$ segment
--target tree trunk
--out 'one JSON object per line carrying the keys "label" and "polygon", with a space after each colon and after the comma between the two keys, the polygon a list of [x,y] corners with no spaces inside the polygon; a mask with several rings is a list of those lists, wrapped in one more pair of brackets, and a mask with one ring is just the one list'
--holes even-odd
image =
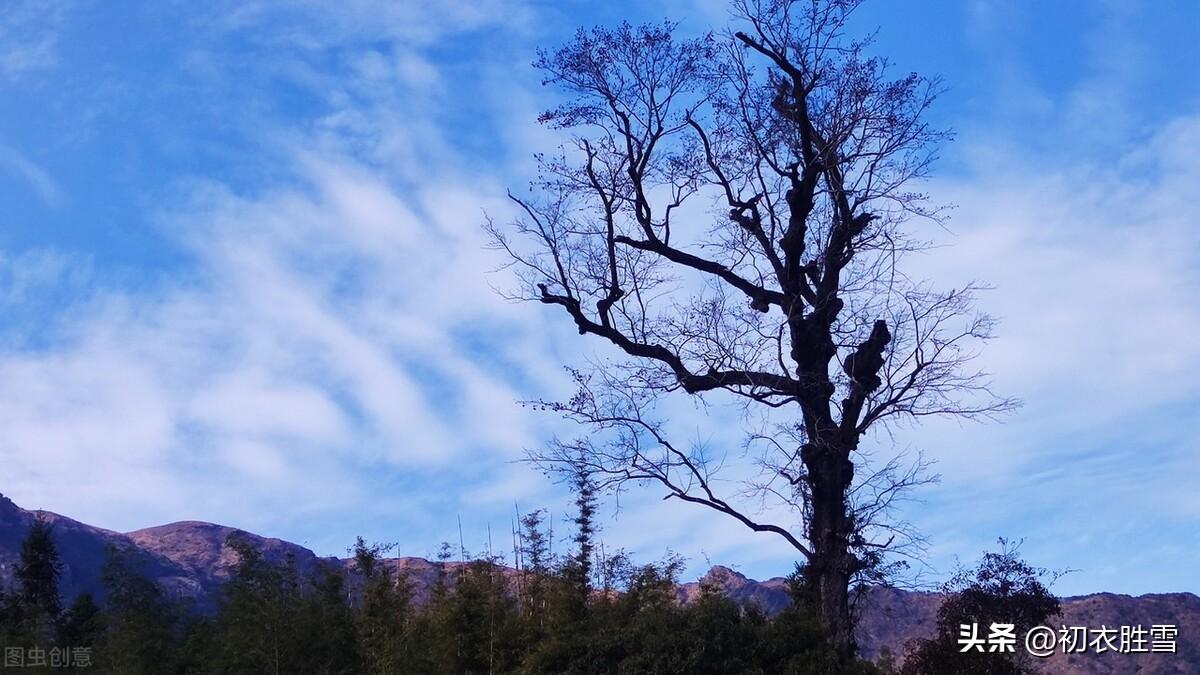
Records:
{"label": "tree trunk", "polygon": [[812,551],[807,580],[812,592],[819,618],[839,655],[844,658],[852,657],[856,650],[849,604],[849,584],[859,562],[849,549],[851,523],[847,511],[847,493],[853,474],[853,466],[844,450],[835,442],[818,443],[816,447],[824,446],[826,450],[809,462],[810,487],[812,491],[812,516],[808,533]]}

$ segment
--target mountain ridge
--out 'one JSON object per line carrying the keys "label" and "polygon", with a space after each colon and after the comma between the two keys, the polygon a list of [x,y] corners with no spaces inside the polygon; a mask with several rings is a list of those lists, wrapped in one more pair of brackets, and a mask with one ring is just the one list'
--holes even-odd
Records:
{"label": "mountain ridge", "polygon": [[[185,520],[123,533],[97,527],[48,511],[24,510],[0,494],[0,589],[9,587],[21,542],[35,518],[40,516],[53,523],[55,540],[65,565],[60,587],[66,599],[87,591],[104,601],[101,573],[107,546],[128,546],[144,554],[138,556],[140,571],[160,584],[174,598],[193,603],[201,612],[215,608],[221,586],[230,578],[238,559],[225,540],[235,533],[263,552],[264,559],[278,563],[290,557],[301,573],[313,570],[322,561],[350,571],[353,559],[320,556],[302,545],[205,521]],[[1057,623],[1092,627],[1130,625],[1175,624],[1179,630],[1179,654],[1056,655],[1046,661],[1047,671],[1070,675],[1124,673],[1152,675],[1172,673],[1200,673],[1200,597],[1188,592],[1129,595],[1104,592],[1061,598],[1063,611]],[[884,646],[901,655],[909,641],[931,635],[941,594],[884,587],[868,588],[857,634],[864,657],[876,658]],[[779,612],[790,602],[784,577],[756,581],[727,566],[715,565],[700,580],[678,583],[676,594],[682,603],[698,598],[702,584],[715,584],[738,603],[756,603],[770,615]],[[403,570],[410,578],[417,603],[423,602],[437,577],[439,564],[420,557],[400,556],[381,561],[394,571]]]}

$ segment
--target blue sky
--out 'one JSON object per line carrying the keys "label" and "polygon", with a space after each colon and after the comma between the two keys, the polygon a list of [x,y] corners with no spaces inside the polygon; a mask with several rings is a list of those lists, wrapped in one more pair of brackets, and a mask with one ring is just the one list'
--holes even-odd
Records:
{"label": "blue sky", "polygon": [[[533,154],[561,141],[534,120],[552,98],[529,67],[535,48],[564,41],[577,25],[678,17],[685,32],[726,24],[722,3],[366,2],[101,3],[11,1],[0,8],[0,202],[0,490],[27,508],[46,508],[120,531],[186,518],[217,521],[305,543],[322,554],[340,554],[356,535],[398,543],[405,554],[429,554],[462,523],[469,548],[506,540],[513,507],[565,510],[563,491],[514,458],[560,428],[513,401],[567,391],[562,366],[588,357],[594,348],[544,307],[504,303],[485,272],[497,262],[483,247],[482,214],[508,215],[503,191],[529,180]],[[1200,457],[1194,440],[1200,432],[1200,232],[1194,192],[1200,181],[1200,8],[1189,2],[868,2],[856,20],[900,69],[942,75],[948,87],[933,116],[958,132],[926,188],[937,199],[958,205],[942,248],[918,261],[921,271],[946,284],[977,277],[996,285],[982,303],[1004,321],[982,360],[1004,392],[1023,398],[1026,406],[1002,424],[934,423],[901,431],[899,441],[936,459],[943,480],[904,512],[928,535],[934,572],[975,556],[999,536],[1025,539],[1025,556],[1045,567],[1078,569],[1059,582],[1060,593],[1200,590]],[[654,558],[670,547],[690,558],[692,575],[719,561],[759,578],[788,572],[792,556],[784,546],[699,511],[665,503],[650,490],[624,496],[618,516],[605,518],[605,542]],[[684,404],[672,423],[709,443],[731,442]]]}

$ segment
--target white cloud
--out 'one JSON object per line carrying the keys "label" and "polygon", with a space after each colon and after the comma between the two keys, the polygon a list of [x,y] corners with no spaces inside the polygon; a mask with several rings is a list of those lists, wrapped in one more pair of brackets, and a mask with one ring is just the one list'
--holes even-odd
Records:
{"label": "white cloud", "polygon": [[39,2],[27,0],[13,0],[0,5],[0,77],[16,78],[52,67],[56,61],[56,52],[60,31],[66,14],[67,4],[62,2]]}
{"label": "white cloud", "polygon": [[[163,233],[178,242],[194,262],[150,283],[80,289],[73,267],[87,262],[54,252],[4,260],[4,296],[11,304],[67,295],[68,305],[44,304],[57,317],[43,344],[0,352],[0,460],[13,478],[4,491],[25,506],[45,506],[111,527],[131,528],[179,518],[206,518],[253,526],[289,522],[298,509],[334,514],[355,510],[390,512],[386,505],[366,507],[371,500],[406,501],[387,492],[391,477],[435,477],[454,465],[471,464],[466,480],[486,480],[488,466],[502,466],[538,437],[512,383],[556,374],[557,366],[525,357],[546,347],[546,335],[493,293],[483,274],[494,265],[483,250],[482,206],[504,212],[502,183],[458,171],[458,158],[427,99],[444,77],[421,52],[438,40],[481,27],[512,25],[521,13],[488,2],[423,8],[430,21],[413,24],[415,8],[352,3],[330,13],[320,3],[247,7],[233,19],[215,22],[282,46],[275,68],[292,69],[295,81],[339,105],[350,124],[305,125],[303,120],[278,120],[265,138],[266,148],[291,168],[276,185],[240,193],[218,182],[195,182],[176,191],[184,198],[158,207]],[[346,48],[349,74],[317,71],[296,49]],[[464,328],[508,339],[468,350],[459,343]],[[228,76],[224,60],[195,58],[214,81]],[[353,532],[329,532],[326,540],[349,540]],[[234,119],[231,124],[262,125],[262,119]],[[392,153],[401,144],[416,154]],[[261,21],[290,19],[266,28]]]}
{"label": "white cloud", "polygon": [[[562,392],[561,364],[601,348],[543,306],[511,306],[492,291],[483,272],[495,266],[478,229],[483,209],[503,219],[505,171],[525,171],[529,154],[558,140],[532,122],[539,98],[520,49],[489,51],[476,71],[432,56],[470,30],[522,36],[535,24],[530,13],[506,3],[292,3],[225,5],[200,25],[238,32],[277,58],[260,68],[319,100],[318,113],[302,120],[232,116],[282,169],[265,188],[196,181],[179,190],[186,197],[160,206],[162,231],[191,255],[194,264],[143,285],[109,286],[87,261],[54,251],[0,259],[0,302],[41,304],[56,315],[35,347],[15,339],[0,352],[0,461],[10,478],[3,490],[24,506],[46,506],[105,526],[131,528],[181,518],[207,518],[280,535],[308,531],[322,552],[334,552],[358,531],[327,531],[331,522],[386,540],[392,526],[404,528],[406,553],[434,544],[423,521],[462,509],[469,532],[481,517],[561,502],[561,494],[528,467],[509,463],[523,446],[536,445],[556,422],[515,407],[514,399]],[[981,303],[1002,318],[1001,337],[984,351],[1001,391],[1026,398],[1028,406],[1002,426],[926,425],[901,440],[937,455],[948,482],[930,495],[935,508],[914,510],[941,549],[969,555],[999,534],[1022,534],[1055,499],[1068,494],[1082,505],[1057,507],[1083,546],[1105,539],[1101,527],[1081,523],[1091,511],[1112,514],[1119,506],[1145,518],[1169,504],[1178,518],[1200,518],[1200,503],[1177,482],[1129,468],[1139,455],[1153,456],[1146,466],[1184,476],[1198,470],[1184,427],[1157,423],[1159,416],[1197,400],[1200,267],[1194,186],[1200,181],[1200,119],[1182,117],[1107,165],[1083,157],[1033,158],[1010,146],[973,142],[967,177],[937,181],[934,196],[958,203],[953,246],[917,261],[926,276],[945,284],[977,277],[998,286]],[[622,517],[606,525],[608,542],[654,556],[670,545],[689,555],[784,573],[791,551],[720,516],[645,491],[626,495]],[[736,458],[740,439],[729,410],[696,411],[689,401],[673,401],[667,411],[683,439],[703,439]],[[188,62],[206,79],[229,78],[227,56],[215,49]],[[1087,111],[1103,86],[1080,93],[1072,110]],[[499,157],[471,147],[473,133],[488,138]],[[56,184],[43,175],[43,197],[58,199]],[[1050,101],[1037,99],[1013,104],[1047,111]],[[303,530],[306,515],[327,518]]]}
{"label": "white cloud", "polygon": [[[307,186],[247,200],[204,190],[205,209],[174,216],[171,228],[188,233],[199,264],[194,276],[145,293],[108,291],[65,322],[70,338],[41,352],[5,354],[0,360],[1,460],[22,480],[13,497],[44,499],[56,484],[102,481],[130,486],[130,476],[153,470],[184,490],[165,507],[156,491],[130,494],[102,514],[128,524],[130,502],[139,504],[139,518],[173,515],[197,493],[242,488],[241,477],[258,481],[261,490],[229,508],[243,511],[257,500],[286,495],[301,498],[323,466],[317,456],[337,457],[348,467],[384,461],[397,471],[442,468],[471,456],[483,462],[507,459],[535,439],[506,378],[456,347],[455,323],[514,325],[510,306],[490,299],[478,235],[440,233],[437,222],[417,216],[388,186],[349,163],[305,159]],[[55,497],[66,512],[97,513],[93,491]],[[475,232],[480,216],[457,224],[462,231]]]}
{"label": "white cloud", "polygon": [[[1116,548],[1111,536],[1120,531],[1122,550],[1152,550],[1176,528],[1194,527],[1196,510],[1184,477],[1195,473],[1194,422],[1185,414],[1200,401],[1200,385],[1192,374],[1200,371],[1200,234],[1200,209],[1189,195],[1200,174],[1200,117],[1181,117],[1106,164],[1067,157],[1035,163],[1022,154],[995,147],[985,148],[969,176],[937,182],[933,193],[957,203],[951,247],[935,251],[920,263],[922,273],[945,284],[981,278],[997,287],[983,296],[980,304],[1002,318],[998,338],[986,347],[980,363],[994,374],[1000,391],[1022,397],[1027,405],[1000,425],[926,424],[903,438],[931,450],[946,483],[930,493],[934,506],[913,510],[945,561],[947,551],[969,556],[998,535],[1027,536],[1042,565],[1076,568],[1093,564],[1078,553]],[[1130,562],[1062,581],[1066,592],[1169,590],[1145,566]],[[1057,545],[1064,535],[1076,541],[1070,548]]]}
{"label": "white cloud", "polygon": [[1200,170],[1193,153],[1200,150],[1200,117],[1176,120],[1145,145],[1133,149],[1112,166],[1070,165],[1044,170],[1001,161],[961,182],[944,184],[939,191],[961,205],[954,218],[960,233],[951,249],[934,254],[932,275],[960,279],[977,276],[999,287],[983,299],[1003,320],[1002,337],[989,351],[990,369],[1027,396],[1068,395],[1065,405],[1090,404],[1090,414],[1136,411],[1196,393],[1196,382],[1172,375],[1200,367],[1200,349],[1193,337],[1200,328],[1200,310],[1193,301],[1200,279],[1200,232],[1194,227],[1200,211],[1187,195]]}
{"label": "white cloud", "polygon": [[24,181],[38,196],[47,205],[53,207],[59,205],[63,197],[62,190],[58,184],[46,171],[6,145],[0,142],[0,167]]}

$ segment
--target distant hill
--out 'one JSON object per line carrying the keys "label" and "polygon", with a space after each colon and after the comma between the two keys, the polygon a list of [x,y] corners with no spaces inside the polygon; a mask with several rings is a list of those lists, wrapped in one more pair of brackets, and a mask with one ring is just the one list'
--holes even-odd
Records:
{"label": "distant hill", "polygon": [[[64,566],[59,588],[68,600],[83,592],[91,592],[102,600],[104,595],[101,577],[106,548],[111,545],[123,546],[136,545],[128,535],[96,527],[50,512],[22,510],[4,496],[0,494],[0,587],[8,588],[12,582],[13,567],[18,559],[21,544],[35,518],[40,515],[53,524],[54,538]],[[171,559],[147,550],[145,555],[139,557],[139,567],[146,576],[156,580],[173,595],[185,597],[200,597],[203,593],[189,572]]]}
{"label": "distant hill", "polygon": [[[290,557],[301,571],[313,570],[321,561],[348,568],[353,564],[349,559],[322,558],[300,545],[206,522],[185,521],[123,533],[98,528],[49,512],[25,511],[0,494],[0,587],[9,587],[22,540],[38,514],[54,523],[54,536],[65,565],[61,586],[67,600],[82,592],[91,592],[103,600],[101,576],[106,546],[130,546],[141,552],[139,565],[143,574],[159,583],[173,597],[194,603],[201,612],[214,606],[221,586],[230,578],[237,557],[225,543],[229,535],[237,533],[260,549],[267,560],[282,561]],[[1151,594],[1136,597],[1104,593],[1062,599],[1063,613],[1054,623],[1098,628],[1104,626],[1172,624],[1178,627],[1178,654],[1125,655],[1121,654],[1056,656],[1046,661],[1047,672],[1067,675],[1135,673],[1145,675],[1200,673],[1200,598],[1191,593]],[[885,645],[899,655],[910,640],[930,635],[941,599],[938,594],[879,587],[868,589],[858,633],[863,655],[874,659]],[[705,576],[705,581],[719,585],[731,598],[744,603],[756,603],[772,615],[789,604],[784,578],[756,581],[724,566],[715,566]],[[425,600],[438,575],[437,564],[419,557],[387,558],[385,565],[408,574],[418,602]],[[699,595],[701,581],[680,584],[676,592],[681,602],[689,602]]]}
{"label": "distant hill", "polygon": [[[1109,593],[1061,598],[1062,614],[1053,620],[1052,626],[1084,626],[1092,628],[1163,624],[1175,625],[1179,631],[1176,654],[1058,654],[1046,660],[1046,672],[1065,675],[1101,674],[1106,675],[1156,675],[1200,673],[1200,597],[1192,593],[1149,594],[1135,597]],[[884,645],[900,655],[911,640],[931,636],[941,598],[937,593],[907,591],[893,588],[874,587],[868,589],[863,599],[864,607],[858,628],[860,649],[864,657],[874,660]],[[781,578],[755,581],[725,567],[716,566],[705,577],[724,588],[729,596],[739,601],[757,603],[769,612],[777,612],[788,604],[785,579]],[[678,595],[686,602],[699,594],[700,582],[680,584]]]}

